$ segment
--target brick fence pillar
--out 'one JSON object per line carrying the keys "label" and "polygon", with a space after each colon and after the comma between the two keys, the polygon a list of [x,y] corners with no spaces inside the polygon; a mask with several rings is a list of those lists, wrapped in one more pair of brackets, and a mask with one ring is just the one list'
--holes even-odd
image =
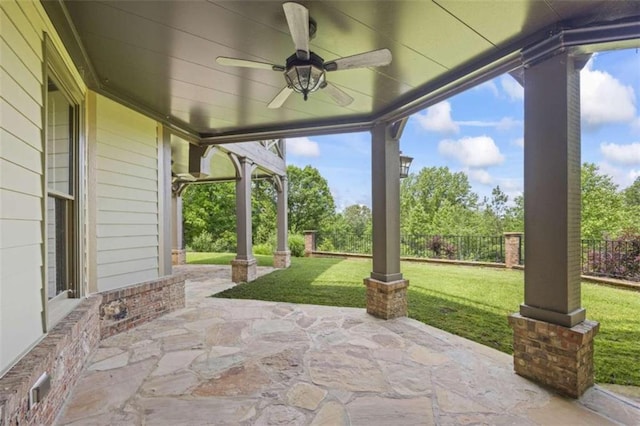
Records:
{"label": "brick fence pillar", "polygon": [[306,230],[308,231],[304,231],[305,251],[304,253],[305,257],[311,257],[313,252],[316,250],[316,235],[317,231],[313,230]]}
{"label": "brick fence pillar", "polygon": [[520,264],[520,251],[521,239],[524,233],[518,232],[504,232],[505,248],[505,264],[507,268],[512,268]]}

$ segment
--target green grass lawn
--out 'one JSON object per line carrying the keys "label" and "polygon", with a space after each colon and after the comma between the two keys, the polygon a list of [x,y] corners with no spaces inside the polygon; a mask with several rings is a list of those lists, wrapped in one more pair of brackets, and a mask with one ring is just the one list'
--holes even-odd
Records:
{"label": "green grass lawn", "polygon": [[[236,254],[226,253],[209,253],[187,252],[187,263],[192,264],[207,264],[230,265],[230,262],[235,258]],[[269,255],[253,255],[257,260],[257,266],[273,266],[273,256]]]}
{"label": "green grass lawn", "polygon": [[[402,262],[403,275],[411,281],[408,293],[409,316],[422,322],[508,353],[512,352],[512,332],[507,323],[507,315],[517,311],[523,300],[523,272],[515,270]],[[293,258],[291,268],[274,272],[251,283],[240,285],[216,295],[216,297],[263,300],[365,308],[365,289],[362,279],[370,274],[371,260],[348,260],[324,258]],[[587,311],[587,318],[601,322],[600,331],[595,340],[595,365],[597,382],[640,386],[640,370],[638,358],[640,351],[640,294],[632,291],[584,283],[582,287],[582,302]],[[207,259],[222,259],[215,263],[228,264],[234,255],[193,254],[188,253],[188,263],[210,263]],[[258,259],[259,264],[271,264],[269,255]]]}

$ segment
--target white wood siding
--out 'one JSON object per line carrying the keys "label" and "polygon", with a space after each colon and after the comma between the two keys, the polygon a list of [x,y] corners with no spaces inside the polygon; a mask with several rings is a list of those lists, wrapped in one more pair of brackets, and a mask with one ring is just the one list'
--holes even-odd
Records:
{"label": "white wood siding", "polygon": [[97,278],[99,291],[105,291],[157,278],[159,274],[158,175],[158,147],[156,122],[98,94],[96,104],[96,127],[97,151],[95,188],[88,188],[96,191]]}
{"label": "white wood siding", "polygon": [[43,334],[41,313],[43,309],[41,291],[44,284],[43,267],[43,230],[43,200],[46,195],[44,184],[42,126],[43,42],[44,32],[48,32],[61,54],[73,77],[84,90],[77,71],[71,67],[72,63],[44,10],[39,2],[1,0],[0,5],[0,283],[0,374],[36,343]]}

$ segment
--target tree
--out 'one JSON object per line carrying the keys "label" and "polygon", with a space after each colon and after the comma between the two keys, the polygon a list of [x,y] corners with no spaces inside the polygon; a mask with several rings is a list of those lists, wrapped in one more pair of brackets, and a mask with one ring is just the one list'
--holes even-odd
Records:
{"label": "tree", "polygon": [[[211,250],[224,251],[235,250],[236,227],[235,182],[222,183],[190,184],[183,194],[183,217],[185,245],[192,246],[197,238],[205,243],[198,246],[212,246]],[[308,166],[302,169],[291,165],[287,168],[289,187],[289,195],[288,202],[290,231],[300,232],[306,229],[322,230],[335,214],[335,204],[326,181],[315,168]],[[252,234],[254,244],[268,243],[275,245],[277,223],[276,190],[271,180],[253,180],[252,185]]]}
{"label": "tree", "polygon": [[277,213],[277,194],[273,182],[269,180],[254,180],[252,183],[252,235],[254,244],[271,243],[274,247],[276,243]]}
{"label": "tree", "polygon": [[640,176],[635,179],[632,185],[624,190],[625,201],[628,206],[636,207],[640,207]]}
{"label": "tree", "polygon": [[492,194],[489,200],[485,197],[483,203],[484,207],[484,211],[482,216],[485,233],[489,235],[501,235],[505,230],[505,223],[508,210],[508,196],[502,191],[499,186],[499,185],[492,189]]}
{"label": "tree", "polygon": [[358,237],[362,237],[370,233],[372,224],[372,213],[369,207],[364,205],[354,204],[345,208],[341,215],[346,223],[348,231]]}
{"label": "tree", "polygon": [[501,220],[505,218],[507,211],[507,205],[509,198],[500,188],[499,185],[492,189],[492,196],[490,202],[490,208],[497,218]]}
{"label": "tree", "polygon": [[513,205],[508,207],[507,206],[507,210],[505,219],[504,230],[508,232],[524,232],[524,197],[521,195],[515,197],[513,201]]}
{"label": "tree", "polygon": [[[441,234],[445,233],[462,232],[473,220],[478,200],[477,194],[471,191],[471,186],[466,175],[462,172],[453,173],[446,167],[431,167],[422,169],[416,174],[412,174],[401,182],[401,227],[404,232],[415,235],[434,233]],[[455,217],[451,216],[455,211]]]}
{"label": "tree", "polygon": [[[185,245],[192,246],[196,237],[208,238],[216,249],[230,251],[234,250],[236,235],[236,213],[235,182],[230,182],[216,183],[190,184],[183,193],[183,221]],[[275,189],[272,182],[265,180],[257,180],[252,182],[252,235],[254,244],[271,242],[275,243],[275,230],[277,225],[276,200]],[[202,234],[210,234],[209,238]]]}
{"label": "tree", "polygon": [[305,230],[321,230],[335,214],[335,203],[326,180],[315,167],[307,166],[301,168],[291,165],[287,167],[288,184],[289,186],[288,198],[289,218],[289,229],[295,233],[299,233]]}
{"label": "tree", "polygon": [[191,246],[197,237],[209,234],[208,238],[214,241],[222,239],[229,240],[223,246],[230,250],[235,244],[235,186],[233,182],[220,183],[190,184],[182,194],[183,202],[183,219],[184,241],[187,246]]}
{"label": "tree", "polygon": [[619,234],[625,226],[625,215],[623,209],[623,199],[622,194],[618,192],[618,188],[610,176],[599,173],[598,167],[591,163],[585,163],[582,167],[581,175],[582,211],[581,233],[583,239],[593,239],[612,238]]}

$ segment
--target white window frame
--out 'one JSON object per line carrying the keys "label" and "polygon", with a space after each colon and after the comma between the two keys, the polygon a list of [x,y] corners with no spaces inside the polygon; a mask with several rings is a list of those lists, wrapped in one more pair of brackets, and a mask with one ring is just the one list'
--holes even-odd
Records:
{"label": "white window frame", "polygon": [[[75,306],[75,303],[65,303],[68,298],[80,298],[85,296],[85,284],[84,280],[85,262],[84,250],[85,230],[84,206],[85,194],[85,154],[84,109],[85,105],[83,91],[73,77],[68,67],[50,37],[45,32],[43,43],[44,52],[42,93],[43,104],[42,111],[42,134],[43,152],[42,156],[43,174],[43,195],[42,199],[43,219],[43,242],[42,246],[43,266],[43,280],[41,293],[43,306],[42,319],[44,333]],[[69,194],[49,188],[48,179],[48,80],[53,81],[73,108],[73,135],[72,152],[69,171],[72,182]],[[50,197],[69,201],[66,226],[68,231],[66,244],[70,246],[67,270],[71,288],[50,299],[48,293],[49,278],[48,273],[49,262],[48,255],[48,202]]]}

